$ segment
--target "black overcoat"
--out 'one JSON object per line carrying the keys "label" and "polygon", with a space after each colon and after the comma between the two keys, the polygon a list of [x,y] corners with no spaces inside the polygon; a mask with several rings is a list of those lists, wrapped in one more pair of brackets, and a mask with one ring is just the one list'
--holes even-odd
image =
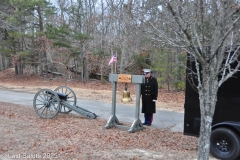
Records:
{"label": "black overcoat", "polygon": [[145,84],[141,84],[141,88],[142,104],[142,113],[150,114],[155,113],[156,113],[156,104],[157,103],[153,102],[153,99],[157,100],[158,94],[158,86],[157,79],[151,76],[148,78],[145,77]]}

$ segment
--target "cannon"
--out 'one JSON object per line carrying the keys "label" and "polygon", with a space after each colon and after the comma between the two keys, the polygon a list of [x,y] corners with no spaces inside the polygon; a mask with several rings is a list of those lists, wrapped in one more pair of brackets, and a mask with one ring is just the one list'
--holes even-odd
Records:
{"label": "cannon", "polygon": [[37,114],[38,115],[42,118],[47,118],[49,119],[54,117],[59,113],[69,114],[71,111],[75,111],[77,113],[81,114],[81,115],[90,119],[94,119],[98,116],[96,114],[89,111],[76,105],[77,99],[75,94],[73,90],[70,88],[66,86],[59,86],[53,91],[49,89],[42,89],[37,92],[34,97],[33,102],[34,109]]}

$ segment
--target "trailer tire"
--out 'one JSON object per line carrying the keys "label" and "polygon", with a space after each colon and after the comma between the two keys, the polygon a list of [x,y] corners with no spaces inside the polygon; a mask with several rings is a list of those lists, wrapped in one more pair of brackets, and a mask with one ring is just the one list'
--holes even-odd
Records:
{"label": "trailer tire", "polygon": [[210,153],[215,157],[222,160],[234,160],[238,158],[240,153],[239,154],[240,148],[240,142],[239,137],[233,130],[226,128],[218,128],[214,130],[213,130],[211,134],[210,144]]}

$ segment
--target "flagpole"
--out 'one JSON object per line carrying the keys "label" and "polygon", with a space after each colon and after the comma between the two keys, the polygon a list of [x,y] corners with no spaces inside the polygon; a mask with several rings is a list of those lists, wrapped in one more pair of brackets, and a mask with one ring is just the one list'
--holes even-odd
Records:
{"label": "flagpole", "polygon": [[116,73],[116,61],[115,63],[115,75]]}
{"label": "flagpole", "polygon": [[[116,70],[116,66],[117,60],[115,63],[115,75],[117,73]],[[118,58],[117,51],[116,53],[116,57]]]}
{"label": "flagpole", "polygon": [[[112,62],[111,67],[111,72],[114,73],[114,67]],[[113,56],[113,51],[112,53],[112,58]]]}

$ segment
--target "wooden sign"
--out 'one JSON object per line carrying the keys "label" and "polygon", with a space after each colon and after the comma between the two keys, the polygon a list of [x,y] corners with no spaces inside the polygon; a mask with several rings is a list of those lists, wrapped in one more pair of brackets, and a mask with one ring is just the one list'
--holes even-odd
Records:
{"label": "wooden sign", "polygon": [[131,79],[131,75],[125,74],[118,74],[118,82],[119,82],[131,83],[132,77]]}

